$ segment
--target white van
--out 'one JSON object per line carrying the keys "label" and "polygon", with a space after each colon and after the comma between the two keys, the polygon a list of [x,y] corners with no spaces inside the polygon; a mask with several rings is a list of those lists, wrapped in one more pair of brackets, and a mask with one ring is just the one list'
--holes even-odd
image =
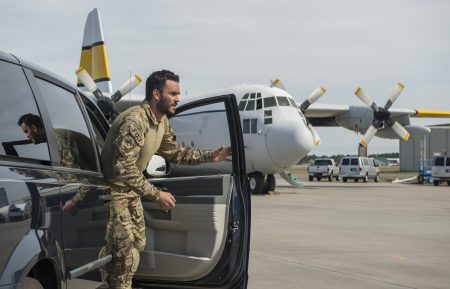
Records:
{"label": "white van", "polygon": [[379,181],[379,170],[377,165],[372,158],[362,157],[352,156],[354,157],[346,157],[342,158],[339,167],[339,175],[341,179],[342,177],[343,182],[347,182],[348,179],[352,179],[357,183],[361,178],[366,183],[369,179],[374,179],[375,183]]}
{"label": "white van", "polygon": [[445,180],[449,186],[450,184],[450,157],[448,156],[436,156],[433,161],[432,172],[433,185],[438,186],[441,182],[445,182]]}

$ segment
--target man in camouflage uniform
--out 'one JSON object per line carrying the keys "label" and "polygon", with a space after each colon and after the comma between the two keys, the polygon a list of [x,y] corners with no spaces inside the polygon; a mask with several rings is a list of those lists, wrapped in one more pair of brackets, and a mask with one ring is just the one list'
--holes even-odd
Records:
{"label": "man in camouflage uniform", "polygon": [[113,289],[131,289],[132,278],[138,267],[140,258],[139,253],[145,249],[146,244],[145,227],[141,197],[151,198],[162,210],[169,210],[175,208],[175,197],[169,192],[161,191],[150,184],[145,178],[143,173],[151,158],[157,152],[168,161],[178,164],[198,164],[204,162],[224,160],[226,156],[230,155],[230,148],[222,147],[214,151],[189,148],[177,145],[174,133],[166,116],[175,113],[176,106],[180,98],[179,77],[170,71],[164,70],[151,73],[146,82],[146,98],[142,104],[131,108],[122,113],[114,120],[104,144],[101,157],[102,170],[111,187],[110,213],[106,236],[107,245],[100,252],[101,257],[112,253],[113,260],[102,269],[103,287]]}

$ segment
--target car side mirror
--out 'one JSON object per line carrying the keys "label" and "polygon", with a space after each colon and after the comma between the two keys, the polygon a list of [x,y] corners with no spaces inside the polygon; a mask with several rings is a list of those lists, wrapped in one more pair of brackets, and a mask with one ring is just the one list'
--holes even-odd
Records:
{"label": "car side mirror", "polygon": [[145,171],[146,177],[164,177],[169,175],[171,171],[171,169],[170,162],[167,161],[162,157],[158,155],[153,155]]}

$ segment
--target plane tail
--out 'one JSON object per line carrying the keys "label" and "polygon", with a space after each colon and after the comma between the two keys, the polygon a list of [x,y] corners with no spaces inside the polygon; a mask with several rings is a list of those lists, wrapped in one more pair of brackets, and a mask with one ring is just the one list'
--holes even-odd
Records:
{"label": "plane tail", "polygon": [[[100,90],[105,93],[112,93],[112,88],[109,68],[101,23],[98,10],[95,7],[88,15],[85,26],[83,40],[80,63],[80,67],[83,67],[90,74]],[[78,79],[77,86],[86,90],[83,84]]]}

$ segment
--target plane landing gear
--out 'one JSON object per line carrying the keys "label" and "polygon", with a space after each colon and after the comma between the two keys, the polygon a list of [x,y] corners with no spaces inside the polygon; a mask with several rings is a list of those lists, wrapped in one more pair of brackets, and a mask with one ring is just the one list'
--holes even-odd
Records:
{"label": "plane landing gear", "polygon": [[265,181],[265,177],[262,173],[258,172],[256,172],[248,174],[249,181],[249,185],[251,194],[259,195],[262,194],[266,194],[270,191],[274,191],[275,189],[276,181],[275,183],[275,178],[273,174],[269,174],[266,179]]}

